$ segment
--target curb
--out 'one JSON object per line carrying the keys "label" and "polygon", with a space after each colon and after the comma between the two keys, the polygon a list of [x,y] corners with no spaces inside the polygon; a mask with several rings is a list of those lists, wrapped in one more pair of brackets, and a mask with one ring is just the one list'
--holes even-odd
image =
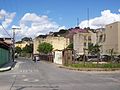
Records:
{"label": "curb", "polygon": [[[8,63],[8,65],[9,66],[3,66],[1,69],[0,67],[0,72],[3,72],[11,70],[13,66],[14,66],[16,62],[10,62],[12,63]],[[7,65],[7,64],[6,64],[6,65]]]}
{"label": "curb", "polygon": [[59,68],[64,68],[70,70],[83,71],[120,71],[120,68],[76,68],[64,66],[59,66]]}

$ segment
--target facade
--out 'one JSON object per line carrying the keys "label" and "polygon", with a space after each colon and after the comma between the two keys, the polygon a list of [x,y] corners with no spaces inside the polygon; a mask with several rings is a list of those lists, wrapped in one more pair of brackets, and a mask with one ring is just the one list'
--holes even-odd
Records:
{"label": "facade", "polygon": [[33,40],[33,42],[34,46],[33,51],[34,54],[38,54],[39,52],[37,50],[39,44],[45,42],[49,43],[53,45],[53,50],[62,50],[66,48],[70,43],[69,42],[69,38],[66,38],[62,36],[57,36],[45,35],[41,35],[37,37]]}
{"label": "facade", "polygon": [[91,42],[91,37],[89,32],[83,33],[79,33],[81,32],[74,34],[73,39],[73,46],[75,47],[73,47],[76,53],[76,54],[81,55],[85,54],[84,53],[84,49],[88,49],[88,43]]}
{"label": "facade", "polygon": [[27,45],[29,45],[33,42],[25,41],[20,41],[15,43],[15,47],[20,47],[21,49],[25,47]]}
{"label": "facade", "polygon": [[114,49],[114,52],[120,54],[120,22],[114,22],[114,23],[106,25],[105,30],[106,37],[105,42],[103,46],[103,52],[104,54],[108,54],[110,49]]}

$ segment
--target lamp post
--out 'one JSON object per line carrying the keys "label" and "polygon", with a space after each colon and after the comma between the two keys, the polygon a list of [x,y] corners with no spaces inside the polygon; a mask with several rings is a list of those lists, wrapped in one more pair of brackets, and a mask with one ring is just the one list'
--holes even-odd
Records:
{"label": "lamp post", "polygon": [[13,31],[13,63],[15,59],[15,30],[20,30],[20,27],[12,27]]}

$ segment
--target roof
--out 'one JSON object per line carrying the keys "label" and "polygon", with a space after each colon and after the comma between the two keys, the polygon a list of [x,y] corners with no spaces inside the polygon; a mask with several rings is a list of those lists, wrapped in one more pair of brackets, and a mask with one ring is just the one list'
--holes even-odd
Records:
{"label": "roof", "polygon": [[72,37],[74,34],[79,33],[89,33],[88,30],[79,28],[77,27],[78,28],[73,28],[69,29],[69,35],[68,33],[67,37]]}
{"label": "roof", "polygon": [[2,48],[9,49],[10,47],[10,45],[2,41],[0,41],[0,48]]}

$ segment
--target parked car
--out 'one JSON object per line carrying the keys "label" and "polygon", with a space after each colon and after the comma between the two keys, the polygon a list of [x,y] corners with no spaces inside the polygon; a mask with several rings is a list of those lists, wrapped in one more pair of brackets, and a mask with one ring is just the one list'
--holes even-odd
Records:
{"label": "parked car", "polygon": [[101,55],[101,60],[107,62],[111,60],[111,56],[107,55]]}
{"label": "parked car", "polygon": [[116,56],[114,56],[113,62],[115,62],[120,63],[120,55]]}
{"label": "parked car", "polygon": [[33,61],[40,61],[39,55],[38,54],[34,54],[33,57]]}
{"label": "parked car", "polygon": [[97,62],[98,60],[97,56],[95,55],[89,55],[91,56],[87,56],[87,61]]}

